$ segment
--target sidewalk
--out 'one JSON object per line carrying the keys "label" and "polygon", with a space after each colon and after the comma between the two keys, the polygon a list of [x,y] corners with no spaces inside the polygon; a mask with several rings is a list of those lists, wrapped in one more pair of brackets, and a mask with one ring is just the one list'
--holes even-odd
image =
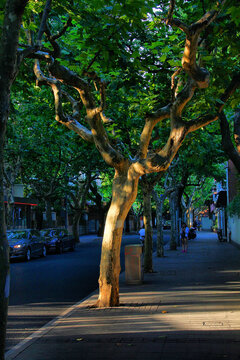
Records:
{"label": "sidewalk", "polygon": [[218,243],[216,233],[198,233],[197,239],[190,241],[188,253],[182,253],[180,249],[174,251],[166,250],[164,258],[154,258],[154,274],[145,274],[143,285],[125,285],[123,273],[120,278],[120,294],[121,306],[117,308],[94,309],[89,307],[97,300],[97,293],[93,294],[86,300],[78,304],[71,312],[60,317],[29,341],[8,353],[6,360],[97,360],[143,360],[147,359],[156,360],[199,360],[240,359],[240,250],[227,243]]}

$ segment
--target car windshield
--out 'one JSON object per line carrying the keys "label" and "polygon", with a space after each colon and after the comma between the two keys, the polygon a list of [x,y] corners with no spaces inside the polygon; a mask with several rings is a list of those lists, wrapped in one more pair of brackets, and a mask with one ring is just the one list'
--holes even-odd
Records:
{"label": "car windshield", "polygon": [[27,232],[21,231],[19,232],[12,232],[8,234],[8,237],[11,239],[20,239],[25,238],[25,240],[28,236],[27,237]]}
{"label": "car windshield", "polygon": [[42,236],[46,236],[51,235],[52,230],[41,230],[40,232]]}

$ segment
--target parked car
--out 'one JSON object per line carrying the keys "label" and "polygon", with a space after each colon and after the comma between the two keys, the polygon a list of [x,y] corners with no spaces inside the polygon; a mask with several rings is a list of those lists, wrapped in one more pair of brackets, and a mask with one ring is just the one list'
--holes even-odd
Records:
{"label": "parked car", "polygon": [[164,220],[163,223],[163,229],[171,229],[171,220]]}
{"label": "parked car", "polygon": [[65,229],[44,229],[40,231],[41,234],[45,239],[48,253],[54,252],[59,254],[66,250],[74,251],[75,247],[75,243],[73,237],[69,235],[68,231]]}
{"label": "parked car", "polygon": [[43,238],[38,230],[28,229],[26,230],[11,230],[7,231],[7,236],[9,244],[10,250],[10,259],[18,258],[22,258],[27,261],[30,261],[32,257],[41,256],[45,257],[47,253],[46,248],[46,244]]}

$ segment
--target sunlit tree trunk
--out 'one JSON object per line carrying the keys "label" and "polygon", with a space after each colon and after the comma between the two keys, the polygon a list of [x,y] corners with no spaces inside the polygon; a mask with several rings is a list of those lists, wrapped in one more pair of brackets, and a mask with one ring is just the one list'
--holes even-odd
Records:
{"label": "sunlit tree trunk", "polygon": [[113,183],[111,204],[107,215],[102,245],[102,249],[100,269],[99,286],[99,298],[96,306],[102,307],[115,306],[119,306],[119,285],[120,263],[120,251],[123,228],[126,217],[132,205],[136,198],[138,181],[139,176],[130,168],[120,173],[116,171]]}
{"label": "sunlit tree trunk", "polygon": [[[194,23],[189,25],[181,22],[173,16],[175,2],[171,1],[170,11],[166,23],[183,31],[186,38],[182,60],[182,67],[172,75],[171,84],[172,95],[169,103],[165,106],[156,105],[157,110],[151,114],[147,114],[139,140],[139,146],[132,154],[121,151],[117,137],[113,142],[108,135],[105,125],[111,121],[104,113],[106,106],[106,83],[92,69],[84,71],[83,77],[66,67],[61,65],[58,59],[60,52],[59,45],[51,36],[51,44],[55,50],[48,55],[39,56],[34,65],[34,71],[39,84],[50,86],[54,95],[55,119],[76,133],[84,140],[95,144],[105,162],[116,170],[113,188],[113,194],[111,206],[108,213],[104,233],[99,283],[100,291],[98,302],[98,306],[113,306],[119,304],[119,291],[118,278],[120,270],[120,246],[124,220],[136,196],[138,177],[155,172],[159,173],[167,170],[188,133],[189,134],[218,119],[218,114],[236,87],[232,86],[226,90],[221,98],[221,105],[216,107],[216,111],[187,121],[182,115],[183,110],[193,97],[197,89],[207,89],[210,82],[210,75],[208,71],[198,65],[197,52],[201,34],[216,18],[220,10],[209,11]],[[170,119],[170,131],[166,144],[156,148],[152,141],[156,135],[152,136],[155,126],[166,119]],[[81,109],[78,98],[73,98],[74,91],[67,92],[67,88],[77,90],[86,111],[85,119],[87,123],[87,127],[80,122]],[[181,70],[188,75],[184,85],[179,88],[176,84]],[[38,59],[45,60],[51,58],[46,74],[45,69],[41,70],[41,63]],[[136,172],[134,176],[130,171],[130,161]],[[66,103],[66,97],[70,106],[68,111],[66,106],[63,107],[63,102]],[[186,76],[181,76],[182,82]],[[174,247],[176,247],[176,242],[174,238]],[[90,81],[85,81],[87,76]],[[128,162],[128,170],[125,169]]]}

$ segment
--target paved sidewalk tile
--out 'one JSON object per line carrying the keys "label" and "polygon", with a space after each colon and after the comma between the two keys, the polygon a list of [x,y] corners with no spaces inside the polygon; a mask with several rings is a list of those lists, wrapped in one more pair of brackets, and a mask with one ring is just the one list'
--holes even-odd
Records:
{"label": "paved sidewalk tile", "polygon": [[70,316],[59,319],[50,330],[27,347],[13,358],[17,360],[76,360],[94,360],[98,359],[131,360],[193,360],[221,360],[225,359],[234,360],[240,360],[240,251],[228,243],[218,243],[216,234],[210,233],[198,233],[197,239],[189,243],[188,253],[182,253],[180,249],[176,251],[165,250],[165,258],[153,257],[154,273],[144,275],[144,283],[140,285],[126,285],[122,274],[120,278],[120,295],[121,305],[116,308],[95,309],[90,307],[97,300],[97,294],[77,306]]}

